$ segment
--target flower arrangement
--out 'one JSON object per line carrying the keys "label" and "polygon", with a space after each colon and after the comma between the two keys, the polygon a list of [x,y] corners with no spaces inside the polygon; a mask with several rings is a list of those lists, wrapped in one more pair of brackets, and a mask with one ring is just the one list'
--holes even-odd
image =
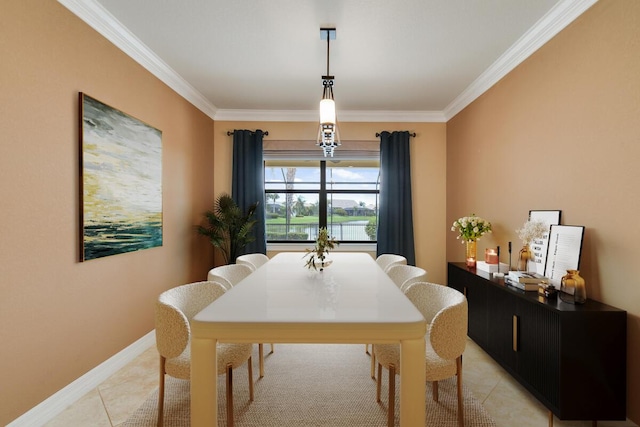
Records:
{"label": "flower arrangement", "polygon": [[319,233],[317,238],[315,247],[312,249],[308,249],[304,257],[309,257],[305,265],[308,268],[317,270],[319,266],[321,271],[328,266],[327,261],[325,261],[326,255],[329,251],[334,249],[339,243],[334,237],[330,237],[327,228],[325,227],[319,229]]}
{"label": "flower arrangement", "polygon": [[549,227],[544,221],[538,220],[529,220],[524,223],[523,228],[516,230],[518,236],[523,242],[524,245],[529,245],[533,240],[541,238],[549,231]]}
{"label": "flower arrangement", "polygon": [[490,222],[473,214],[467,217],[462,217],[452,223],[451,231],[457,231],[459,234],[456,239],[461,239],[461,244],[470,241],[477,241],[486,233],[492,233],[492,228]]}

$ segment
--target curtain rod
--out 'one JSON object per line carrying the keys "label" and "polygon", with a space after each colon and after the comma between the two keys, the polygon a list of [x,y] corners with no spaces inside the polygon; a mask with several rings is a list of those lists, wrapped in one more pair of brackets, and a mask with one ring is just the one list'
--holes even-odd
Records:
{"label": "curtain rod", "polygon": [[[227,131],[227,136],[232,136],[234,133],[235,132]],[[264,136],[268,136],[270,132],[266,131],[264,132],[263,133]],[[253,134],[256,132],[250,132]]]}
{"label": "curtain rod", "polygon": [[[418,135],[415,132],[413,133],[409,133],[409,136],[411,137],[415,137]],[[380,137],[380,133],[376,133],[375,135],[376,137]]]}

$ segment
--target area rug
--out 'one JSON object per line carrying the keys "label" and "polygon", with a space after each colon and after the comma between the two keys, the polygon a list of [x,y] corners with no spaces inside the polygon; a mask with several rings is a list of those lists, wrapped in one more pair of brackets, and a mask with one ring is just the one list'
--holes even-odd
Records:
{"label": "area rug", "polygon": [[[253,402],[249,402],[247,370],[245,365],[235,369],[233,378],[235,427],[313,427],[318,426],[347,427],[387,427],[387,371],[383,369],[382,403],[376,403],[376,386],[370,375],[370,360],[364,349],[364,345],[292,344],[275,344],[275,352],[265,357],[265,378],[257,379],[258,368],[257,351],[254,351],[253,366],[255,381]],[[457,407],[455,378],[439,382],[439,402],[432,401],[431,384],[426,385],[426,426],[457,427]],[[167,377],[165,390],[164,427],[185,427],[190,425],[189,390],[189,381],[179,380]],[[494,422],[477,399],[464,386],[465,427],[497,427]],[[124,423],[123,427],[152,427],[156,425],[157,415],[157,388],[139,409]],[[226,426],[225,392],[224,375],[218,377],[218,426]],[[399,402],[396,398],[396,425],[399,425]],[[396,379],[396,396],[399,396],[399,375]],[[271,347],[265,344],[265,351]]]}

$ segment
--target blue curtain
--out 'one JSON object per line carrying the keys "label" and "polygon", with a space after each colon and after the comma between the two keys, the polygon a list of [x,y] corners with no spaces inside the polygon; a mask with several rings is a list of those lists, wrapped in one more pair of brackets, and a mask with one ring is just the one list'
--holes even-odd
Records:
{"label": "blue curtain", "polygon": [[415,265],[415,254],[413,228],[412,211],[411,181],[409,131],[397,131],[390,133],[385,131],[380,134],[380,165],[381,171],[380,200],[377,237],[377,255],[386,254],[397,254],[406,257],[408,265]]}
{"label": "blue curtain", "polygon": [[238,255],[246,253],[266,253],[265,214],[265,206],[263,148],[263,131],[258,130],[254,132],[247,130],[233,130],[233,157],[232,180],[232,197],[244,213],[251,205],[258,202],[258,207],[256,211],[256,224],[254,228],[255,240],[247,245]]}

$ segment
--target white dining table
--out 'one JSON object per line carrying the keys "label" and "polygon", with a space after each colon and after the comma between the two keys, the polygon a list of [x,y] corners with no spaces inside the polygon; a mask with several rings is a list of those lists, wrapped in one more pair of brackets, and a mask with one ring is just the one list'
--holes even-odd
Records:
{"label": "white dining table", "polygon": [[[401,343],[400,397],[400,427],[425,426],[425,344],[426,322],[422,315],[367,253],[333,252],[328,255],[333,263],[322,271],[307,270],[302,252],[289,252],[276,255],[195,316],[191,324],[191,423],[192,427],[217,426],[217,342],[254,343],[357,343],[365,344]],[[267,364],[265,375],[269,375]]]}

